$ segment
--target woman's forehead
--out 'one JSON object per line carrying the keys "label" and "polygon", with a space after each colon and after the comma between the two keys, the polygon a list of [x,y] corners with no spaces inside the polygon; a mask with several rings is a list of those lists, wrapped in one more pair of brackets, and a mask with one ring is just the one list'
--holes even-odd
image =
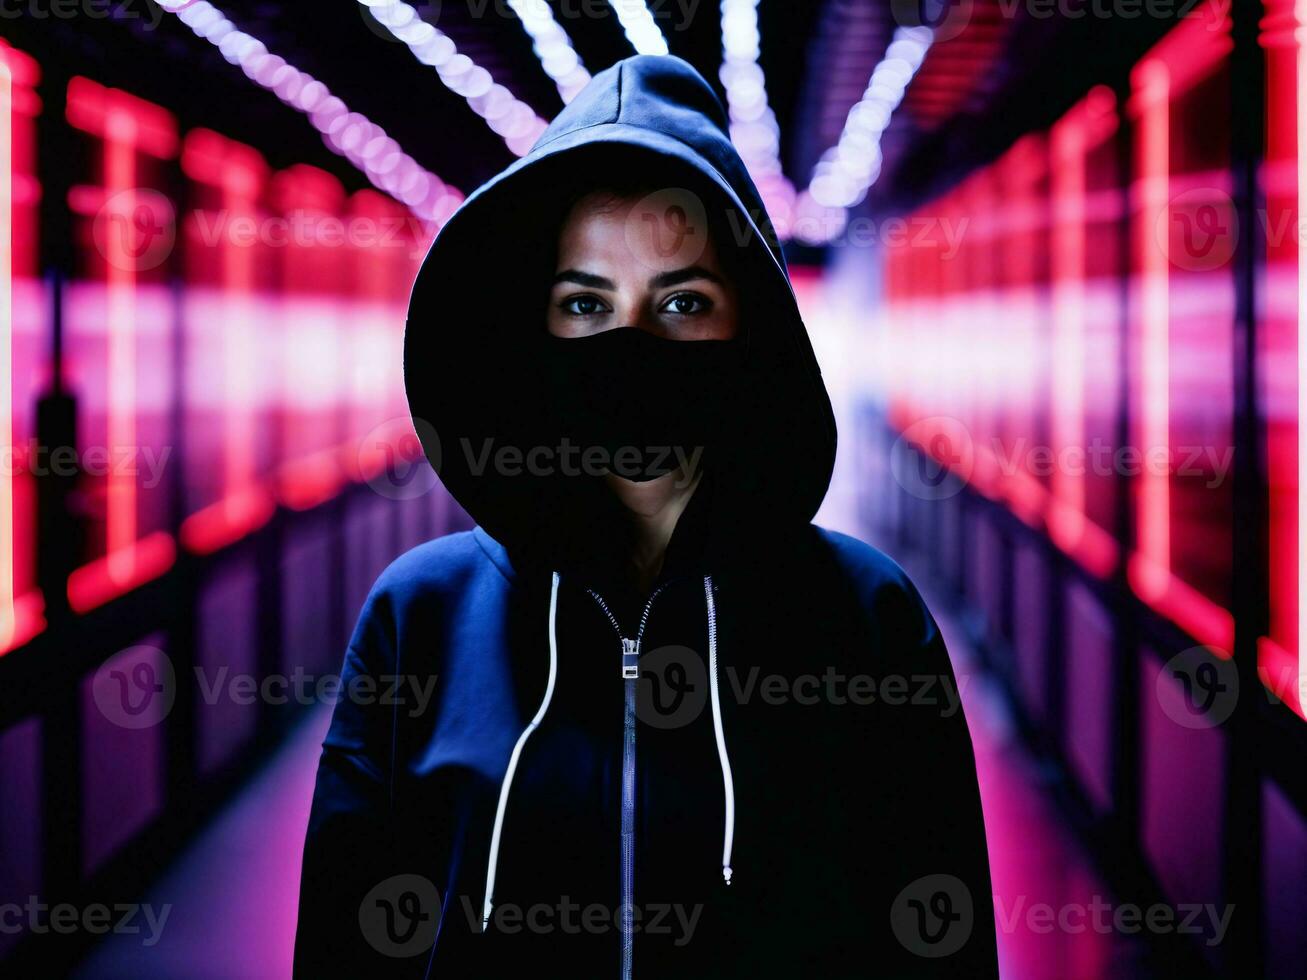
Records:
{"label": "woman's forehead", "polygon": [[692,192],[668,188],[636,196],[597,191],[582,197],[567,213],[560,228],[558,248],[558,270],[585,263],[591,271],[600,272],[599,265],[613,272],[634,271],[662,272],[697,265],[715,271],[720,269],[718,253],[702,202]]}

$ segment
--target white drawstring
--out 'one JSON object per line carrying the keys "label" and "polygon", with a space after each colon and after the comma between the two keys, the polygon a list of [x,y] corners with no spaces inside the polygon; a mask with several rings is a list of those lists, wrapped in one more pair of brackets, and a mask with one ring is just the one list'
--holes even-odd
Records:
{"label": "white drawstring", "polygon": [[[516,768],[527,740],[542,722],[551,702],[556,682],[558,660],[557,637],[557,605],[560,577],[555,571],[552,578],[548,627],[549,633],[550,667],[546,689],[537,712],[519,736],[512,752],[501,786],[493,829],[488,862],[483,910],[483,932],[487,930],[493,904],[493,893],[506,806]],[[708,631],[710,688],[714,730],[723,780],[725,799],[725,821],[721,871],[728,886],[733,877],[732,857],[735,815],[735,801],[733,777],[723,729],[718,680],[717,633],[715,602],[711,575],[704,578]]]}
{"label": "white drawstring", "polygon": [[733,872],[731,865],[735,817],[735,800],[733,778],[723,730],[718,682],[717,633],[715,602],[711,575],[704,577],[708,628],[710,689],[714,728],[723,781],[725,797],[725,823],[722,862],[722,873],[727,886],[731,883]]}
{"label": "white drawstring", "polygon": [[501,786],[492,836],[487,871],[483,913],[483,932],[487,929],[492,909],[492,901],[503,822],[511,785],[520,756],[529,737],[540,725],[549,707],[555,687],[558,661],[556,617],[560,575],[554,571],[552,579],[549,614],[548,620],[550,663],[547,685],[542,701],[535,715],[519,736],[512,752]]}

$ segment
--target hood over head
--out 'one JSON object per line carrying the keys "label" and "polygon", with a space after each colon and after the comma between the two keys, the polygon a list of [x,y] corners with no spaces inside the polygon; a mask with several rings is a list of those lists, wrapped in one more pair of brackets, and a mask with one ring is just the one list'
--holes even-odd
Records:
{"label": "hood over head", "polygon": [[424,451],[452,495],[484,529],[511,550],[559,567],[613,540],[596,531],[615,506],[610,494],[558,452],[561,428],[540,371],[549,285],[559,229],[568,207],[579,195],[640,173],[643,185],[688,190],[717,234],[717,249],[737,280],[744,367],[737,413],[730,422],[730,453],[707,460],[714,542],[740,539],[811,519],[825,495],[833,466],[836,436],[830,403],[789,282],[785,261],[755,187],[730,140],[723,106],[703,78],[689,64],[672,56],[638,56],[623,60],[598,75],[550,124],[531,152],[476,190],[442,228],[423,263],[412,293],[405,335],[404,369],[408,402]]}

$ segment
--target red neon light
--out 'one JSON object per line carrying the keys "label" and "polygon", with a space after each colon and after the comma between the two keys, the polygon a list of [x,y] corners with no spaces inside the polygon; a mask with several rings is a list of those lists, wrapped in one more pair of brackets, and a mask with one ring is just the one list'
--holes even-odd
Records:
{"label": "red neon light", "polygon": [[27,642],[44,628],[44,599],[29,580],[34,549],[31,479],[18,471],[19,420],[15,415],[17,347],[14,308],[17,280],[33,277],[36,265],[36,229],[33,210],[39,199],[39,184],[35,178],[34,121],[41,108],[34,90],[40,79],[36,61],[0,41],[0,444],[10,455],[0,482],[0,655]]}
{"label": "red neon light", "polygon": [[[1049,209],[1046,185],[1049,164],[1045,135],[1034,132],[1017,141],[995,166],[999,207],[997,226],[1002,260],[995,272],[998,304],[994,327],[1002,354],[998,389],[995,394],[996,422],[996,445],[1005,453],[1017,452],[1029,435],[1039,433],[1036,401],[1039,391],[1037,379],[1045,370],[1040,362],[1044,323],[1048,318],[1045,258],[1048,252]],[[1024,462],[1014,467],[1007,463],[1001,491],[1015,514],[1027,523],[1038,528],[1044,522],[1048,497],[1045,487]]]}
{"label": "red neon light", "polygon": [[187,517],[180,528],[180,539],[183,547],[194,554],[210,554],[233,543],[267,523],[275,510],[275,502],[267,490],[258,486],[251,486],[245,491],[231,494]]}
{"label": "red neon light", "polygon": [[[1095,88],[1053,127],[1050,138],[1053,221],[1050,261],[1052,292],[1052,334],[1050,403],[1052,442],[1057,448],[1086,446],[1085,364],[1089,266],[1087,256],[1089,209],[1087,186],[1087,162],[1090,152],[1116,132],[1115,98],[1109,88]],[[1085,478],[1055,466],[1051,481],[1052,501],[1047,511],[1048,529],[1053,541],[1097,574],[1109,575],[1119,553],[1113,538],[1086,517]]]}
{"label": "red neon light", "polygon": [[150,534],[126,547],[131,553],[127,559],[117,554],[108,554],[77,569],[70,575],[67,588],[68,601],[74,612],[81,614],[98,607],[162,575],[173,565],[176,555],[175,543],[168,533],[160,531]]}
{"label": "red neon light", "polygon": [[1130,558],[1127,566],[1129,582],[1134,590],[1160,612],[1200,643],[1212,647],[1214,653],[1225,658],[1230,658],[1234,643],[1234,619],[1230,612],[1164,569],[1151,566],[1145,554],[1137,553]]}
{"label": "red neon light", "polygon": [[1300,653],[1295,650],[1288,650],[1275,643],[1271,638],[1259,638],[1258,651],[1258,673],[1263,683],[1271,692],[1300,717],[1307,718],[1307,710],[1304,706],[1304,691],[1300,671]]}
{"label": "red neon light", "polygon": [[[942,26],[943,36],[936,40],[907,95],[906,102],[913,115],[935,123],[955,113],[974,92],[979,81],[987,76],[1006,39],[1011,24],[997,4],[976,2],[954,10]],[[955,16],[968,18],[954,35]]]}
{"label": "red neon light", "polygon": [[[995,168],[991,167],[977,172],[967,179],[963,188],[963,210],[971,219],[965,288],[975,304],[975,324],[980,335],[992,337],[996,336],[1000,312],[997,300],[999,275],[995,244],[998,217],[1001,213]],[[991,360],[974,373],[970,381],[967,421],[975,438],[990,438],[998,429],[998,401],[1001,396],[992,362],[996,345],[988,345],[982,356]],[[998,499],[1002,473],[994,453],[977,453],[971,480],[979,491],[992,499]]]}
{"label": "red neon light", "polygon": [[[12,447],[14,443],[13,394],[13,322],[12,305],[13,283],[13,101],[14,79],[4,49],[0,47],[0,446]],[[11,471],[0,478],[0,649],[9,649],[18,631],[16,618],[14,477]]]}
{"label": "red neon light", "polygon": [[[177,147],[176,123],[166,110],[121,91],[78,77],[69,81],[66,116],[71,125],[98,137],[104,145],[104,175],[103,200],[125,200],[124,214],[133,214],[146,203],[139,197],[137,153],[166,158],[175,154]],[[171,564],[174,546],[170,537],[162,531],[140,538],[138,526],[138,501],[136,475],[116,466],[106,475],[106,509],[105,556],[74,572],[67,586],[74,609],[90,608],[161,573]],[[103,236],[105,286],[107,295],[106,435],[109,447],[137,447],[137,371],[136,328],[138,287],[136,265],[126,234],[111,233]],[[69,204],[75,203],[80,195],[73,193]]]}
{"label": "red neon light", "polygon": [[[258,379],[250,367],[259,361],[255,304],[258,290],[257,264],[261,257],[257,245],[242,244],[223,236],[216,244],[222,304],[221,394],[222,436],[220,445],[222,480],[221,499],[187,518],[181,530],[183,544],[191,551],[209,552],[237,540],[265,523],[274,511],[270,494],[258,484]],[[205,216],[213,227],[240,221],[259,222],[259,202],[266,184],[268,168],[258,151],[203,128],[188,133],[183,145],[182,168],[190,178],[217,190],[220,213]],[[200,237],[197,233],[188,240],[199,248]]]}
{"label": "red neon light", "polygon": [[[123,235],[106,235],[106,272],[108,292],[108,442],[110,446],[136,446],[135,275]],[[136,483],[135,476],[114,467],[108,477],[106,549],[113,575],[125,581],[131,577],[130,548],[137,538]],[[107,122],[105,173],[106,190],[111,197],[121,192],[135,194],[135,120],[128,112],[112,111]]]}
{"label": "red neon light", "polygon": [[1151,62],[1165,62],[1169,72],[1169,89],[1172,99],[1180,98],[1195,84],[1201,81],[1229,55],[1233,49],[1229,12],[1230,0],[1214,0],[1192,10],[1152,48],[1133,71],[1138,72]]}
{"label": "red neon light", "polygon": [[119,139],[117,120],[126,115],[132,118],[134,146],[139,152],[161,159],[170,159],[176,155],[178,139],[175,118],[165,109],[123,91],[106,87],[81,76],[70,79],[67,100],[67,121],[75,128],[105,140]]}
{"label": "red neon light", "polygon": [[[1154,229],[1167,226],[1170,163],[1169,120],[1170,76],[1166,62],[1151,56],[1135,67],[1132,79],[1134,90],[1132,109],[1136,116],[1138,133],[1136,159],[1141,206],[1136,230],[1141,282],[1140,339],[1141,357],[1140,440],[1143,447],[1168,446],[1170,441],[1169,366],[1169,246],[1166,236],[1155,236]],[[1137,514],[1139,551],[1147,561],[1138,564],[1141,571],[1138,585],[1146,599],[1159,600],[1164,596],[1170,577],[1170,520],[1169,475],[1151,470],[1140,477]]]}
{"label": "red neon light", "polygon": [[345,322],[343,296],[348,295],[347,250],[343,238],[314,234],[315,221],[337,222],[346,202],[343,187],[331,174],[314,167],[300,164],[278,172],[271,178],[270,197],[275,209],[292,218],[299,217],[309,221],[307,240],[294,242],[285,249],[281,286],[283,302],[298,307],[290,329],[279,340],[287,357],[280,402],[282,416],[281,435],[285,459],[276,472],[277,498],[289,508],[300,510],[311,508],[340,492],[348,479],[340,461],[350,456],[345,444],[340,404],[344,381],[343,339]]}
{"label": "red neon light", "polygon": [[[1185,328],[1193,312],[1172,310],[1173,258],[1183,270],[1192,255],[1172,252],[1171,231],[1180,206],[1173,195],[1200,187],[1210,189],[1212,178],[1205,173],[1172,168],[1172,111],[1185,112],[1185,95],[1211,79],[1224,63],[1232,47],[1227,2],[1207,7],[1175,28],[1136,65],[1132,73],[1131,113],[1136,123],[1134,244],[1137,266],[1138,421],[1135,434],[1143,451],[1173,450],[1172,383],[1189,366],[1172,360],[1172,316],[1179,316],[1178,327]],[[1234,643],[1233,617],[1222,604],[1209,598],[1173,570],[1173,491],[1169,469],[1147,466],[1139,478],[1136,500],[1137,551],[1127,563],[1128,579],[1135,592],[1199,641],[1227,653]],[[1222,280],[1219,276],[1200,279],[1190,274],[1185,299],[1191,301],[1205,288],[1220,294]],[[1195,397],[1188,391],[1178,395],[1182,409]],[[1183,333],[1173,343],[1186,344]]]}
{"label": "red neon light", "polygon": [[[1301,626],[1303,613],[1307,606],[1307,582],[1303,573],[1304,563],[1307,559],[1307,502],[1301,490],[1307,480],[1307,454],[1302,446],[1303,421],[1307,416],[1307,347],[1297,335],[1297,379],[1298,395],[1296,417],[1298,438],[1296,447],[1297,465],[1295,488],[1297,493],[1296,534],[1297,615],[1292,633],[1294,656],[1297,662],[1296,685],[1287,691],[1277,685],[1280,696],[1304,718],[1304,694],[1307,690],[1307,678],[1301,653]],[[1297,164],[1297,215],[1304,213],[1303,195],[1307,192],[1307,134],[1299,113],[1295,112],[1298,125],[1296,154]],[[1295,107],[1300,109],[1307,97],[1307,57],[1302,50],[1302,26],[1294,33],[1298,43],[1295,95]],[[1307,308],[1307,274],[1299,254],[1297,324],[1301,324],[1303,313]],[[1307,24],[1307,2],[1295,5],[1295,18],[1300,25]]]}
{"label": "red neon light", "polygon": [[[1307,273],[1295,231],[1304,212],[1303,194],[1307,192],[1307,128],[1300,124],[1300,113],[1307,100],[1307,56],[1299,39],[1307,23],[1307,4],[1300,0],[1267,0],[1261,42],[1266,49],[1267,139],[1265,175],[1267,214],[1265,301],[1259,334],[1265,369],[1266,460],[1269,496],[1269,635],[1259,641],[1258,670],[1266,686],[1304,719],[1303,698],[1307,688],[1307,667],[1301,656],[1301,616],[1307,605],[1307,586],[1301,573],[1307,556],[1307,501],[1300,492],[1307,477],[1307,454],[1302,447],[1302,421],[1307,411],[1307,349],[1300,341],[1300,322],[1307,305]],[[1292,362],[1296,370],[1284,370]]]}
{"label": "red neon light", "polygon": [[353,447],[335,447],[294,460],[281,467],[278,474],[278,490],[280,502],[291,509],[301,511],[312,509],[336,496],[344,488],[346,480],[341,460],[352,455]]}

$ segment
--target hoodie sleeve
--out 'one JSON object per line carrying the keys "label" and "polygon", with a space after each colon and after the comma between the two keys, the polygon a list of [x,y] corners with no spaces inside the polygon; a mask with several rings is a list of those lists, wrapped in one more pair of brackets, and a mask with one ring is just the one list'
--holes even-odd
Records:
{"label": "hoodie sleeve", "polygon": [[960,685],[938,626],[907,574],[883,554],[850,538],[833,542],[861,605],[880,686],[879,711],[869,712],[852,737],[853,764],[863,776],[849,785],[847,800],[869,832],[854,857],[867,884],[862,911],[868,924],[869,957],[888,977],[998,977],[992,888],[984,823],[972,742],[961,704]]}
{"label": "hoodie sleeve", "polygon": [[372,694],[379,679],[395,673],[395,621],[384,590],[373,587],[344,657],[338,698],[320,758],[304,850],[294,962],[294,977],[353,976],[393,976],[404,961],[383,955],[360,920],[362,903],[376,887],[399,874],[391,805],[392,709]]}

